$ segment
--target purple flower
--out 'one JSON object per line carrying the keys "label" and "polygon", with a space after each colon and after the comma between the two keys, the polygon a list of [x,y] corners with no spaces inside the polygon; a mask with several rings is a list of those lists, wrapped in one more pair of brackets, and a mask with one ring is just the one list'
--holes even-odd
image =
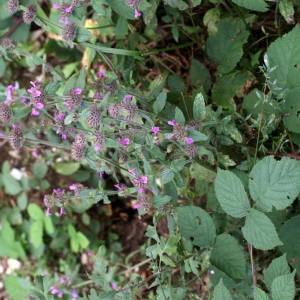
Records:
{"label": "purple flower", "polygon": [[101,72],[98,72],[98,76],[99,74],[100,79],[104,76],[104,72],[103,71],[99,71]]}
{"label": "purple flower", "polygon": [[44,104],[40,103],[37,103],[36,106],[36,108],[41,109],[44,107]]}
{"label": "purple flower", "polygon": [[118,189],[122,191],[124,190],[125,186],[123,183],[121,186],[118,184],[113,185]]}
{"label": "purple flower", "polygon": [[188,144],[192,144],[194,142],[193,138],[190,138],[186,137],[185,139],[187,143]]}
{"label": "purple flower", "polygon": [[101,150],[101,147],[97,146],[96,147],[95,145],[94,150],[97,152]]}
{"label": "purple flower", "polygon": [[154,135],[156,135],[160,129],[159,127],[153,127],[152,129],[154,133]]}
{"label": "purple flower", "polygon": [[141,183],[146,184],[148,182],[148,178],[146,176],[142,176],[140,180]]}
{"label": "purple flower", "polygon": [[73,298],[78,298],[78,294],[77,290],[72,290],[71,295]]}
{"label": "purple flower", "polygon": [[36,116],[39,115],[39,111],[34,108],[33,107],[31,114],[32,115]]}
{"label": "purple flower", "polygon": [[69,20],[68,17],[61,17],[63,18],[59,19],[59,22],[64,24],[68,24]]}
{"label": "purple flower", "polygon": [[69,189],[72,190],[76,190],[77,186],[74,182],[70,187],[69,185]]}
{"label": "purple flower", "polygon": [[20,102],[22,103],[26,103],[27,99],[23,97],[24,98],[21,98]]}
{"label": "purple flower", "polygon": [[79,88],[78,88],[74,90],[74,94],[79,95],[81,94],[82,90]]}
{"label": "purple flower", "polygon": [[134,207],[134,209],[139,209],[140,205],[139,204],[135,204]]}
{"label": "purple flower", "polygon": [[61,137],[63,139],[67,139],[67,138],[66,134],[62,134]]}
{"label": "purple flower", "polygon": [[67,213],[64,211],[64,207],[62,206],[60,209],[60,214],[59,215],[61,216]]}
{"label": "purple flower", "polygon": [[125,98],[127,101],[131,101],[130,100],[132,97],[132,95],[128,94],[126,96],[125,94]]}
{"label": "purple flower", "polygon": [[116,289],[117,285],[116,283],[112,283],[111,286],[112,289]]}
{"label": "purple flower", "polygon": [[102,99],[103,97],[100,92],[96,92],[95,94],[94,92],[93,98]]}
{"label": "purple flower", "polygon": [[168,137],[168,139],[172,139],[174,136],[174,134],[170,134]]}
{"label": "purple flower", "polygon": [[123,138],[125,139],[121,140],[121,144],[125,145],[129,145],[130,144],[130,140],[127,138]]}
{"label": "purple flower", "polygon": [[50,212],[50,207],[48,207],[46,211],[46,216],[51,216],[52,214]]}
{"label": "purple flower", "polygon": [[32,154],[36,159],[38,156],[38,152],[37,151],[33,151]]}
{"label": "purple flower", "polygon": [[142,193],[141,194],[145,192],[144,188],[140,188],[138,191],[138,193]]}
{"label": "purple flower", "polygon": [[142,13],[140,13],[136,8],[135,11],[135,17],[136,19],[142,15]]}
{"label": "purple flower", "polygon": [[65,113],[61,113],[57,115],[56,118],[61,119],[63,119],[65,115]]}
{"label": "purple flower", "polygon": [[172,121],[168,121],[168,124],[172,126],[176,125],[175,124],[175,120],[173,119]]}
{"label": "purple flower", "polygon": [[12,91],[12,89],[13,91],[15,87],[14,86],[10,84],[10,85],[7,86],[6,91],[7,89],[6,98],[7,98],[6,101],[3,102],[6,104],[9,102],[13,102]]}
{"label": "purple flower", "polygon": [[61,7],[57,4],[54,4],[52,7],[55,9],[57,9]]}
{"label": "purple flower", "polygon": [[38,97],[42,94],[41,93],[39,90],[34,90],[36,91],[32,92],[33,96]]}
{"label": "purple flower", "polygon": [[135,176],[136,175],[134,170],[135,170],[135,168],[133,169],[129,169],[128,172]]}
{"label": "purple flower", "polygon": [[59,280],[61,284],[63,284],[67,281],[62,277],[60,277],[60,280]]}
{"label": "purple flower", "polygon": [[72,6],[69,7],[65,9],[66,12],[71,14],[72,12]]}
{"label": "purple flower", "polygon": [[100,178],[103,178],[104,172],[100,172],[99,175]]}
{"label": "purple flower", "polygon": [[50,289],[52,295],[56,294],[60,292],[60,290],[54,286],[51,286]]}

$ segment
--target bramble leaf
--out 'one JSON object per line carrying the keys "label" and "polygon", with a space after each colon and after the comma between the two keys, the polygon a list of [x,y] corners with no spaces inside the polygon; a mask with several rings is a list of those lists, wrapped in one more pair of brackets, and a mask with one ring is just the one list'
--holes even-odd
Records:
{"label": "bramble leaf", "polygon": [[191,239],[193,244],[200,247],[210,247],[214,242],[216,235],[216,231],[214,223],[212,219],[207,212],[199,207],[189,206],[191,207],[180,207],[178,210],[178,226],[181,233],[183,237],[187,239]]}
{"label": "bramble leaf", "polygon": [[232,2],[248,9],[261,12],[264,12],[268,10],[267,4],[262,0],[232,0]]}
{"label": "bramble leaf", "polygon": [[273,156],[268,156],[263,159],[254,166],[250,174],[249,188],[251,196],[256,203],[256,207],[260,210],[266,212],[271,211],[273,206],[277,209],[283,209],[293,203],[299,192],[300,186],[300,162],[286,157],[282,158],[280,161],[276,161]]}
{"label": "bramble leaf", "polygon": [[254,288],[254,292],[253,294],[254,300],[270,300],[269,296],[262,290],[258,288],[255,285]]}
{"label": "bramble leaf", "polygon": [[220,169],[218,169],[217,175],[215,183],[215,189],[216,195],[218,199],[223,210],[227,213],[233,217],[237,218],[242,217],[247,215],[250,208],[250,204],[246,193],[243,185],[240,179],[236,175],[229,171],[225,171]]}
{"label": "bramble leaf", "polygon": [[233,299],[230,294],[228,290],[223,283],[222,278],[219,283],[215,288],[213,293],[214,299],[215,300],[231,300]]}
{"label": "bramble leaf", "polygon": [[276,232],[275,227],[268,217],[260,211],[254,209],[250,209],[250,213],[247,215],[245,225],[242,229],[243,234],[248,243],[254,246],[255,248],[263,250],[268,250],[274,248],[275,246],[282,245],[282,243],[278,237]]}
{"label": "bramble leaf", "polygon": [[295,285],[294,278],[296,271],[294,271],[294,272],[288,275],[283,275],[276,278],[274,280],[271,287],[272,297],[273,300],[293,300],[295,295]]}
{"label": "bramble leaf", "polygon": [[222,271],[227,275],[232,278],[246,278],[246,261],[241,247],[235,238],[228,234],[222,234],[216,237],[216,241],[213,247],[210,260],[212,264]]}

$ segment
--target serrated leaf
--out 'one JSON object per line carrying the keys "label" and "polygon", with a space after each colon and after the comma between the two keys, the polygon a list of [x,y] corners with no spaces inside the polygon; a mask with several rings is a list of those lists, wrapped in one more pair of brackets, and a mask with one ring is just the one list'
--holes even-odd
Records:
{"label": "serrated leaf", "polygon": [[16,117],[22,118],[22,117],[26,116],[32,111],[32,107],[27,105],[24,107],[12,107],[13,116]]}
{"label": "serrated leaf", "polygon": [[210,265],[208,273],[209,275],[210,280],[213,286],[217,286],[221,279],[223,280],[223,283],[227,289],[234,289],[236,286],[236,282],[235,284],[234,280],[229,277],[223,272],[217,268],[213,265]]}
{"label": "serrated leaf", "polygon": [[207,40],[207,52],[210,58],[218,65],[217,68],[218,72],[223,73],[227,73],[233,70],[236,65],[241,58],[243,54],[243,44],[247,42],[249,34],[242,19],[235,18],[227,18],[221,20],[217,25],[218,30],[217,34],[213,36],[209,36]]}
{"label": "serrated leaf", "polygon": [[233,299],[230,294],[228,290],[223,283],[222,278],[219,283],[215,288],[213,294],[214,300],[233,300]]}
{"label": "serrated leaf", "polygon": [[248,9],[261,12],[264,12],[268,10],[267,4],[262,0],[232,0],[232,2]]}
{"label": "serrated leaf", "polygon": [[210,74],[208,70],[205,66],[204,64],[203,64],[199,61],[195,59],[192,59],[190,71],[190,79],[191,83],[197,87],[201,87],[202,86],[206,94],[208,92],[211,85],[211,79]]}
{"label": "serrated leaf", "polygon": [[67,81],[65,85],[64,91],[64,95],[66,95],[71,89],[75,88],[78,77],[78,74],[73,74]]}
{"label": "serrated leaf", "polygon": [[199,130],[192,129],[188,129],[187,134],[188,137],[193,139],[194,142],[200,141],[204,141],[208,140],[208,137],[204,134],[198,131]]}
{"label": "serrated leaf", "polygon": [[61,85],[59,81],[55,81],[51,83],[50,83],[45,87],[44,91],[47,95],[51,94],[55,94],[57,92]]}
{"label": "serrated leaf", "polygon": [[45,214],[43,210],[36,204],[34,203],[30,203],[28,206],[27,211],[32,220],[38,220],[43,219],[45,218]]}
{"label": "serrated leaf", "polygon": [[203,166],[196,163],[193,163],[190,167],[190,171],[191,177],[201,180],[206,180],[204,181],[212,182],[216,177],[216,172],[213,171]]}
{"label": "serrated leaf", "polygon": [[287,220],[281,228],[279,233],[279,237],[283,243],[283,246],[280,246],[279,249],[282,253],[286,253],[287,257],[287,259],[292,267],[297,270],[297,273],[299,277],[300,275],[300,237],[299,233],[300,215],[298,215],[288,220]]}
{"label": "serrated leaf", "polygon": [[286,275],[290,274],[290,268],[286,260],[286,253],[282,255],[282,256],[275,259],[272,262],[266,270],[264,274],[264,277],[265,283],[269,291],[271,291],[271,286],[274,279],[279,276]]}
{"label": "serrated leaf", "polygon": [[273,156],[268,156],[257,163],[253,168],[250,174],[249,188],[251,196],[256,203],[256,207],[260,210],[266,212],[271,211],[273,206],[277,209],[283,209],[293,203],[299,192],[300,186],[300,162],[286,157],[282,158],[280,161],[276,161]]}
{"label": "serrated leaf", "polygon": [[245,225],[242,229],[242,233],[249,244],[253,245],[256,249],[267,250],[272,249],[277,246],[282,245],[282,243],[278,237],[275,227],[268,217],[260,211],[254,209],[250,209],[250,213],[246,217]]}
{"label": "serrated leaf", "polygon": [[168,169],[166,170],[164,170],[161,175],[163,185],[164,184],[165,184],[171,181],[174,177],[174,172],[172,170]]}
{"label": "serrated leaf", "polygon": [[82,91],[85,87],[86,79],[86,69],[84,66],[79,73],[79,76],[76,82],[76,88],[80,88]]}
{"label": "serrated leaf", "polygon": [[300,101],[298,100],[300,96],[300,88],[296,87],[296,88],[289,90],[286,95],[283,109],[281,113],[283,114],[283,122],[289,131],[291,131],[295,133],[300,133],[300,117],[298,113],[299,110],[300,112]]}
{"label": "serrated leaf", "polygon": [[216,229],[213,221],[209,214],[199,207],[189,206],[191,207],[180,207],[178,210],[178,226],[181,233],[183,237],[187,239],[191,239],[193,244],[200,247],[210,247],[214,242],[216,235]]}
{"label": "serrated leaf", "polygon": [[206,117],[205,101],[203,96],[202,93],[198,93],[194,100],[193,109],[193,115],[194,119],[199,120],[201,120]]}
{"label": "serrated leaf", "polygon": [[269,296],[262,290],[258,288],[255,285],[254,288],[254,292],[253,294],[254,300],[270,300]]}
{"label": "serrated leaf", "polygon": [[32,243],[35,248],[39,247],[42,243],[43,231],[43,221],[44,220],[40,219],[33,222],[30,228],[30,236]]}
{"label": "serrated leaf", "polygon": [[77,27],[76,38],[77,42],[79,42],[79,43],[88,41],[94,37],[94,36],[88,29],[81,27]]}
{"label": "serrated leaf", "polygon": [[288,275],[283,275],[278,277],[274,279],[271,287],[272,299],[275,300],[293,300],[295,295],[295,285],[294,278],[296,270],[294,272]]}
{"label": "serrated leaf", "polygon": [[167,204],[171,201],[171,197],[166,195],[161,195],[153,197],[152,202],[153,206],[157,208],[159,208]]}
{"label": "serrated leaf", "polygon": [[227,275],[232,278],[242,278],[242,279],[246,277],[246,261],[242,249],[235,238],[228,234],[222,234],[216,237],[216,241],[213,247],[211,254],[210,260],[212,264],[222,271]]}
{"label": "serrated leaf", "polygon": [[153,111],[156,113],[160,112],[164,107],[166,102],[167,96],[166,90],[163,90],[157,97],[154,103],[153,104]]}
{"label": "serrated leaf", "polygon": [[233,217],[237,218],[242,217],[247,215],[250,208],[250,204],[242,182],[236,175],[229,171],[225,171],[220,169],[218,169],[217,175],[215,183],[215,189],[216,195],[220,204],[222,208],[225,212]]}
{"label": "serrated leaf", "polygon": [[[300,35],[300,28],[298,23],[289,33],[284,35],[280,38],[277,38],[269,47],[267,53],[269,64],[269,69],[276,67],[269,75],[270,81],[273,82],[276,80],[275,86],[281,88],[278,91],[274,90],[275,93],[280,93],[286,89],[291,89],[298,86],[300,79],[300,47],[299,43]],[[284,55],[280,54],[284,53]]]}
{"label": "serrated leaf", "polygon": [[109,3],[109,4],[114,11],[125,18],[130,20],[134,20],[135,19],[134,14],[134,9],[133,9],[126,5],[125,1],[115,0],[110,0]]}

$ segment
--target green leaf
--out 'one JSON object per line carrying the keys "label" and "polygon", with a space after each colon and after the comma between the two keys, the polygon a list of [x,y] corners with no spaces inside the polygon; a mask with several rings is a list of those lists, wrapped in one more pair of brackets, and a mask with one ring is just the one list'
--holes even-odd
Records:
{"label": "green leaf", "polygon": [[40,163],[36,162],[33,164],[32,171],[33,173],[36,178],[41,179],[45,177],[47,173],[48,169],[48,166],[43,162]]}
{"label": "green leaf", "polygon": [[177,107],[175,109],[175,121],[180,124],[184,124],[185,122],[185,118],[181,110]]}
{"label": "green leaf", "polygon": [[214,266],[212,265],[210,265],[208,274],[211,282],[214,287],[219,283],[222,278],[223,282],[227,289],[232,289],[236,287],[236,283],[229,277],[223,272]]}
{"label": "green leaf", "polygon": [[210,58],[218,65],[217,68],[218,72],[223,73],[227,73],[233,70],[238,62],[241,58],[243,54],[243,44],[247,42],[249,34],[242,19],[234,18],[227,18],[221,20],[217,25],[218,30],[217,34],[213,36],[209,36],[207,40],[207,52]]}
{"label": "green leaf", "polygon": [[232,0],[232,2],[248,9],[261,12],[264,12],[268,10],[267,4],[262,0]]}
{"label": "green leaf", "polygon": [[246,216],[250,208],[250,204],[246,193],[243,185],[240,179],[236,175],[229,171],[225,171],[220,169],[218,169],[217,175],[215,183],[215,189],[216,195],[219,201],[222,208],[225,212],[233,217],[237,218]]}
{"label": "green leaf", "polygon": [[30,282],[26,279],[19,278],[15,276],[11,275],[8,276],[3,279],[5,289],[9,296],[14,300],[23,300],[27,298],[29,291],[30,286]]}
{"label": "green leaf", "polygon": [[163,0],[172,7],[174,8],[178,8],[179,10],[183,10],[188,9],[188,7],[187,3],[186,3],[182,0]]}
{"label": "green leaf", "polygon": [[66,95],[70,90],[75,88],[78,77],[78,74],[73,74],[67,81],[65,85],[64,91],[64,95]]}
{"label": "green leaf", "polygon": [[153,111],[156,113],[160,112],[164,107],[166,102],[167,96],[166,90],[163,90],[157,97],[154,103],[153,104]]}
{"label": "green leaf", "polygon": [[210,182],[214,181],[214,180],[216,177],[216,173],[213,171],[203,166],[196,163],[193,163],[190,167],[190,171],[191,177],[201,180],[204,180]]}
{"label": "green leaf", "polygon": [[86,249],[88,246],[90,242],[83,233],[79,232],[77,232],[77,235],[78,241],[82,249]]}
{"label": "green leaf", "polygon": [[272,206],[279,210],[291,205],[299,193],[300,185],[300,162],[286,157],[282,158],[280,161],[276,161],[273,156],[268,156],[257,163],[253,168],[250,174],[249,188],[251,196],[256,203],[256,206],[259,210],[267,212],[272,210]]}
{"label": "green leaf", "polygon": [[44,222],[45,230],[50,234],[54,233],[54,228],[51,217],[46,217],[45,219],[44,217]]}
{"label": "green leaf", "polygon": [[255,285],[254,288],[254,292],[253,294],[254,300],[270,300],[269,296],[262,290],[258,288]]}
{"label": "green leaf", "polygon": [[288,24],[294,24],[294,9],[293,4],[291,1],[287,0],[281,0],[279,3],[279,10],[281,14],[284,18]]}
{"label": "green leaf", "polygon": [[213,247],[211,254],[210,260],[212,264],[222,271],[227,275],[232,278],[239,278],[244,279],[246,276],[246,261],[242,249],[235,238],[228,234],[222,234],[216,237],[216,241]]}
{"label": "green leaf", "polygon": [[250,213],[247,215],[245,225],[242,229],[243,234],[248,243],[252,245],[257,249],[266,250],[272,249],[277,246],[283,244],[278,237],[275,227],[268,217],[260,211],[254,209],[250,209]]}
{"label": "green leaf", "polygon": [[244,97],[244,91],[249,84],[250,86],[254,82],[255,78],[251,72],[247,71],[238,71],[233,73],[222,75],[221,77],[217,77],[216,83],[213,85],[212,92],[212,96],[213,102],[224,107],[224,108],[228,108],[231,100],[234,96],[240,97]]}
{"label": "green leaf", "polygon": [[211,85],[211,79],[210,74],[207,68],[206,68],[204,64],[203,64],[199,61],[195,59],[192,59],[191,64],[190,75],[190,79],[191,83],[197,87],[202,87],[207,94]]}
{"label": "green leaf", "polygon": [[295,285],[294,278],[296,270],[294,272],[288,275],[283,275],[278,277],[274,279],[271,287],[272,299],[275,300],[293,300],[295,295]]}
{"label": "green leaf", "polygon": [[134,20],[135,19],[134,14],[134,9],[133,9],[126,5],[125,1],[115,0],[110,0],[109,3],[109,4],[114,11],[125,18],[130,20]]}
{"label": "green leaf", "polygon": [[77,27],[76,38],[77,42],[79,43],[88,41],[94,37],[94,36],[88,29],[81,27]]}
{"label": "green leaf", "polygon": [[17,195],[22,189],[20,184],[14,177],[9,174],[5,174],[5,176],[3,176],[3,181],[5,189],[5,193],[9,194],[10,195]]}
{"label": "green leaf", "polygon": [[26,208],[28,201],[27,195],[26,192],[23,192],[18,196],[17,201],[18,207],[22,210],[24,210]]}
{"label": "green leaf", "polygon": [[216,235],[216,229],[213,221],[209,214],[205,211],[199,207],[189,206],[191,207],[182,207],[178,208],[178,226],[181,233],[183,237],[189,240],[190,238],[194,245],[201,247],[210,247],[214,242]]}
{"label": "green leaf", "polygon": [[208,140],[208,137],[204,134],[200,132],[197,130],[192,129],[188,129],[187,134],[187,135],[189,138],[193,138],[194,143],[195,142],[200,141],[204,141]]}
{"label": "green leaf", "polygon": [[86,69],[87,68],[83,67],[80,72],[79,75],[79,76],[76,82],[76,86],[74,87],[79,88],[82,90],[85,88],[86,82]]}
{"label": "green leaf", "polygon": [[36,204],[34,203],[30,203],[28,206],[27,211],[32,220],[38,220],[43,219],[45,218],[45,214],[41,208]]}
{"label": "green leaf", "polygon": [[205,101],[203,96],[202,93],[198,93],[194,100],[193,109],[193,115],[194,119],[199,120],[201,120],[205,118],[206,116]]}
{"label": "green leaf", "polygon": [[283,121],[284,125],[286,126],[288,130],[296,133],[300,133],[300,116],[298,112],[299,110],[300,112],[300,101],[298,100],[300,96],[300,88],[297,87],[293,89],[288,91],[285,98],[285,104],[283,110],[282,109]]}
{"label": "green leaf", "polygon": [[[298,86],[300,79],[300,47],[299,43],[300,35],[300,28],[298,23],[289,33],[284,35],[280,38],[278,38],[269,46],[265,60],[269,65],[269,69],[276,67],[273,71],[269,73],[270,82],[277,81],[274,83],[276,87],[280,88],[278,91],[274,90],[274,93],[280,93],[286,89],[291,89]],[[284,55],[280,54],[284,53]]]}
{"label": "green leaf", "polygon": [[286,253],[281,256],[273,260],[272,262],[266,270],[264,274],[264,277],[265,283],[269,291],[271,291],[271,286],[274,279],[279,276],[286,275],[290,274],[290,268],[286,260]]}
{"label": "green leaf", "polygon": [[14,104],[12,104],[11,109],[12,107],[13,116],[16,117],[21,118],[28,115],[32,110],[32,107],[27,105],[24,107],[14,107]]}
{"label": "green leaf", "polygon": [[117,37],[121,37],[126,35],[128,31],[128,23],[127,19],[121,16],[120,16],[118,20],[115,28],[114,31]]}
{"label": "green leaf", "polygon": [[44,220],[40,219],[33,222],[30,228],[30,236],[32,243],[35,248],[39,247],[42,243],[43,231],[43,221]]}
{"label": "green leaf", "polygon": [[163,171],[161,175],[163,185],[164,184],[165,184],[171,181],[174,177],[174,172],[172,170],[168,169],[167,169]]}
{"label": "green leaf", "polygon": [[153,197],[152,202],[153,206],[157,208],[159,208],[167,204],[171,201],[171,197],[166,195],[161,195]]}
{"label": "green leaf", "polygon": [[297,273],[299,277],[300,275],[300,259],[299,261],[300,253],[300,237],[299,233],[300,215],[298,215],[294,217],[285,222],[281,229],[279,233],[279,237],[282,242],[283,242],[283,246],[280,246],[279,249],[282,253],[286,253],[287,257],[287,259],[292,267],[297,270]]}
{"label": "green leaf", "polygon": [[58,91],[61,85],[59,81],[55,81],[51,83],[50,83],[45,87],[44,91],[47,95],[54,94]]}
{"label": "green leaf", "polygon": [[58,162],[54,164],[53,167],[56,171],[58,173],[64,175],[70,175],[74,173],[79,169],[80,165],[80,163],[78,162]]}
{"label": "green leaf", "polygon": [[222,278],[219,283],[215,288],[213,294],[214,300],[233,300],[233,299],[230,294],[227,288],[224,286]]}

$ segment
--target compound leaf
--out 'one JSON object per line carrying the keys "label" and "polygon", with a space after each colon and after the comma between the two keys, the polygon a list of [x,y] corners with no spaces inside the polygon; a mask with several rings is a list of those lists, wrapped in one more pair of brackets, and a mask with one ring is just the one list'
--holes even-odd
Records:
{"label": "compound leaf", "polygon": [[246,278],[246,261],[242,249],[235,238],[228,234],[222,234],[217,236],[215,244],[214,244],[210,259],[212,264],[222,271],[227,275],[232,278]]}
{"label": "compound leaf", "polygon": [[217,173],[215,184],[215,189],[216,195],[219,201],[222,208],[225,212],[233,217],[237,218],[241,217],[246,216],[250,207],[249,201],[242,182],[236,175],[229,171],[226,171],[219,169]]}
{"label": "compound leaf", "polygon": [[276,278],[274,280],[271,287],[272,297],[273,300],[293,300],[295,295],[295,288],[294,277],[296,270],[292,273],[287,275],[283,275]]}
{"label": "compound leaf", "polygon": [[286,157],[282,158],[280,161],[276,161],[273,156],[268,156],[263,159],[254,166],[250,174],[250,178],[249,185],[250,193],[254,201],[257,201],[256,206],[259,210],[267,212],[271,211],[273,206],[278,210],[283,209],[291,204],[298,195],[300,186],[300,162]]}
{"label": "compound leaf", "polygon": [[233,299],[230,294],[228,290],[223,283],[222,278],[219,283],[215,288],[213,294],[215,300],[231,300]]}
{"label": "compound leaf", "polygon": [[212,219],[207,212],[199,207],[189,206],[191,207],[180,207],[178,210],[178,226],[181,233],[184,238],[188,239],[188,240],[192,238],[192,243],[200,247],[207,247],[211,246],[214,242],[216,235],[216,231],[214,223]]}
{"label": "compound leaf", "polygon": [[208,54],[213,61],[218,65],[217,70],[221,73],[227,73],[233,70],[236,65],[241,58],[243,54],[243,45],[247,40],[249,33],[246,29],[244,22],[240,19],[227,18],[221,20],[217,25],[218,30],[217,34],[213,36],[209,36],[207,40],[207,50]]}
{"label": "compound leaf", "polygon": [[274,279],[279,276],[286,275],[290,274],[290,268],[287,263],[286,258],[286,253],[283,255],[273,260],[272,262],[266,270],[264,274],[264,278],[266,286],[267,286],[268,290],[271,290],[271,286]]}
{"label": "compound leaf", "polygon": [[282,243],[279,239],[274,225],[266,215],[259,211],[254,209],[250,209],[250,213],[247,215],[245,225],[242,229],[243,234],[248,243],[254,246],[255,248],[263,250],[268,250],[274,248],[275,246],[282,245]]}

